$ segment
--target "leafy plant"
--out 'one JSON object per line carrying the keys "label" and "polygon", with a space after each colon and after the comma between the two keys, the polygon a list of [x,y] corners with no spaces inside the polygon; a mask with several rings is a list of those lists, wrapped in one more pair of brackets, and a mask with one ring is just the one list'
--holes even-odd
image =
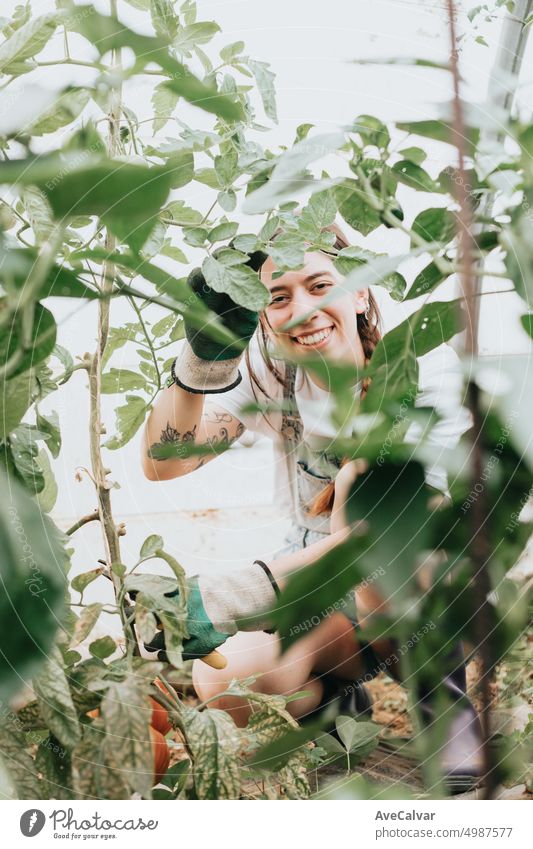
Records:
{"label": "leafy plant", "polygon": [[[380,566],[386,567],[378,582],[391,607],[367,632],[391,635],[404,642],[426,622],[439,615],[440,628],[428,632],[407,658],[412,677],[461,635],[482,653],[485,689],[495,666],[514,645],[527,623],[526,593],[505,577],[526,543],[532,527],[516,520],[532,487],[531,393],[514,400],[512,424],[483,387],[482,366],[475,362],[475,279],[501,277],[524,301],[523,329],[531,335],[531,127],[517,119],[499,115],[507,138],[488,165],[478,146],[485,126],[482,111],[456,98],[439,119],[387,125],[376,116],[361,115],[335,133],[318,133],[310,123],[298,126],[293,144],[272,152],[251,135],[277,116],[272,72],[264,61],[249,57],[242,41],[213,49],[221,31],[214,21],[198,21],[194,0],[124,0],[145,13],[146,35],[124,26],[115,0],[110,0],[109,14],[62,0],[53,14],[33,15],[31,2],[19,7],[3,29],[0,69],[3,90],[45,66],[84,65],[90,73],[84,86],[67,86],[31,117],[13,108],[0,136],[0,277],[0,428],[1,474],[11,500],[0,513],[3,552],[1,609],[12,641],[1,650],[0,691],[7,699],[30,677],[35,698],[7,716],[1,729],[0,774],[4,795],[16,798],[240,798],[244,781],[263,782],[263,797],[306,798],[310,792],[306,771],[317,759],[309,745],[321,730],[301,730],[286,709],[287,699],[258,695],[248,682],[232,682],[227,693],[244,698],[253,706],[248,728],[239,730],[227,712],[186,704],[174,689],[182,668],[186,589],[183,570],[156,534],[146,539],[135,563],[124,563],[112,505],[113,480],[101,449],[120,450],[138,433],[169,372],[174,343],[183,336],[183,318],[226,344],[236,341],[216,316],[190,295],[185,270],[200,250],[208,284],[247,308],[262,309],[269,294],[246,264],[248,252],[260,249],[273,258],[280,272],[301,268],[306,249],[327,250],[345,279],[342,292],[380,285],[397,301],[426,297],[417,311],[382,338],[362,378],[371,379],[371,391],[354,405],[352,369],[339,364],[305,361],[319,374],[326,368],[335,402],[334,421],[353,424],[353,434],[335,439],[328,450],[369,463],[348,504],[353,518],[366,520],[342,547],[290,580],[274,617],[286,646],[299,637],[293,625],[314,617]],[[451,483],[451,503],[437,508],[423,484],[423,465],[432,451],[428,438],[406,446],[407,409],[429,435],[439,411],[413,409],[418,383],[417,359],[467,327],[465,366],[473,432],[445,459]],[[61,452],[61,424],[47,401],[80,371],[88,376],[90,412],[87,428],[96,508],[62,535],[49,518],[57,493],[52,464]],[[97,346],[91,355],[58,346],[56,319],[44,301],[59,296],[98,303]],[[154,736],[150,729],[154,700],[186,741],[188,759],[171,765],[154,790],[162,765],[154,767]],[[100,521],[104,551],[100,564],[68,582],[69,547],[77,530],[89,521]],[[377,727],[342,716],[335,745],[350,767],[376,744]],[[381,226],[403,233],[406,249],[398,256],[378,255],[358,243]],[[153,84],[151,122],[141,122],[128,102],[129,80]],[[152,639],[160,623],[165,629],[168,665],[142,659],[138,642]],[[447,553],[429,593],[416,584],[418,566],[444,547]],[[448,144],[450,166],[433,175],[427,163],[426,139]],[[353,245],[338,252],[326,227],[339,217],[357,233]],[[114,602],[86,604],[83,593],[94,581],[113,583]],[[121,637],[90,638],[103,612],[120,617]],[[459,299],[426,301],[454,274],[464,283]],[[117,397],[115,432],[107,435],[101,409],[102,393]],[[195,181],[206,190],[203,209],[190,208],[180,191]],[[114,328],[111,321],[115,299],[127,300],[133,320]],[[236,206],[259,217],[256,232],[240,232]],[[408,193],[415,193],[423,208],[410,223],[404,213]],[[166,575],[145,574],[141,565],[153,557],[165,563]],[[438,783],[430,756],[424,758],[428,787]],[[187,114],[200,114],[210,129],[200,129],[183,120]],[[75,58],[79,41],[93,50],[93,60]],[[321,167],[326,155],[337,160],[334,178]],[[133,369],[120,369],[118,356],[126,350]],[[469,500],[486,469],[491,469],[477,498]],[[57,48],[57,59],[42,61],[45,46]],[[167,595],[180,588],[182,607]],[[436,741],[422,734],[429,756]],[[335,738],[324,736],[318,740],[325,750]],[[449,120],[454,106],[464,125]]]}

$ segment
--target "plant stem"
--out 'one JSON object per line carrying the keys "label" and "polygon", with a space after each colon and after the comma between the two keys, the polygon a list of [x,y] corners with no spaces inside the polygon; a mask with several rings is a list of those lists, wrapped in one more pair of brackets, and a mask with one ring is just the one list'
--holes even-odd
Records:
{"label": "plant stem", "polygon": [[[98,514],[102,529],[107,562],[114,587],[116,599],[121,611],[121,617],[127,648],[128,658],[134,655],[141,655],[133,625],[128,622],[124,610],[120,604],[122,581],[111,569],[112,563],[121,562],[121,556],[118,530],[113,517],[110,492],[111,485],[107,479],[108,470],[104,466],[101,449],[102,422],[101,417],[101,384],[102,360],[108,338],[110,319],[110,297],[103,297],[98,301],[98,338],[96,350],[90,361],[89,372],[90,414],[90,445],[91,463],[98,502]],[[107,154],[112,159],[118,152],[120,143],[120,119],[122,108],[122,88],[120,84],[113,89],[108,116],[108,129]],[[111,292],[115,275],[115,265],[107,260],[103,263],[100,290],[105,295]],[[110,254],[116,250],[116,238],[108,229],[106,233],[105,247]],[[112,66],[120,72],[121,68],[121,52],[119,48],[112,53]],[[116,0],[111,0],[111,14],[116,17]]]}
{"label": "plant stem", "polygon": [[[469,512],[470,554],[472,565],[475,613],[473,626],[481,664],[481,698],[482,751],[485,777],[485,798],[489,799],[493,797],[497,782],[494,760],[489,744],[490,726],[490,686],[493,675],[492,647],[487,637],[491,632],[492,625],[487,598],[492,590],[488,568],[490,549],[486,526],[488,508],[486,492],[484,487]],[[474,217],[467,186],[468,182],[465,167],[465,126],[460,89],[455,22],[455,5],[453,0],[447,0],[449,27],[451,45],[450,64],[453,82],[453,138],[458,154],[458,179],[454,185],[459,208],[457,217],[458,227],[458,255],[460,259],[460,277],[467,315],[464,348],[467,357],[475,357],[478,349],[478,320],[475,296],[476,296],[473,228]],[[483,415],[480,406],[480,389],[474,381],[468,383],[468,406],[472,417],[473,425],[469,432],[471,444],[471,480],[474,487],[480,481],[483,473],[484,442]]]}
{"label": "plant stem", "polygon": [[147,329],[140,310],[134,298],[129,296],[128,300],[137,314],[138,320],[141,325],[144,334],[151,353],[154,366],[157,376],[157,391],[161,390],[161,374],[155,350],[150,336]]}
{"label": "plant stem", "polygon": [[427,248],[428,253],[432,254],[436,266],[442,273],[451,274],[450,268],[451,264],[446,260],[432,253],[431,247],[423,238],[403,224],[386,206],[377,195],[372,186],[369,180],[361,167],[357,167],[356,170],[357,175],[365,191],[365,199],[373,209],[381,213],[383,219],[394,228],[399,230],[409,237],[410,241],[417,247]]}
{"label": "plant stem", "polygon": [[54,60],[50,60],[37,63],[37,67],[44,67],[62,65],[72,65],[86,67],[99,70],[104,70],[104,66],[94,62],[78,60],[66,57]]}
{"label": "plant stem", "polygon": [[69,536],[73,535],[76,531],[85,525],[92,521],[99,520],[100,518],[98,507],[92,513],[85,516],[76,521],[65,533]]}

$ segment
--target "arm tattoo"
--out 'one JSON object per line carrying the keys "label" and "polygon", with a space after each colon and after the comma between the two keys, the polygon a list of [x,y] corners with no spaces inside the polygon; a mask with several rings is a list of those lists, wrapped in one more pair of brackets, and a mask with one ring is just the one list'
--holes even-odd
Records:
{"label": "arm tattoo", "polygon": [[230,424],[235,418],[230,414],[224,411],[220,411],[215,409],[209,412],[204,414],[206,421],[211,422],[217,424],[224,422]]}
{"label": "arm tattoo", "polygon": [[[195,443],[197,434],[197,427],[195,424],[192,429],[181,433],[168,422],[166,426],[162,431],[159,444],[170,444],[177,447],[189,443]],[[219,428],[218,434],[208,437],[205,444],[208,446],[229,446],[241,436],[245,429],[242,423],[238,422],[233,435],[230,435],[228,427],[224,426]],[[207,421],[219,424],[223,421],[226,425],[237,421],[234,417],[224,412],[212,411],[208,414],[203,414]],[[211,458],[208,456],[199,457],[194,468],[196,470],[205,464]],[[156,444],[150,446],[149,452],[158,445]],[[159,461],[163,461],[168,458],[162,458],[154,457]],[[209,418],[209,415],[214,415],[216,418]]]}
{"label": "arm tattoo", "polygon": [[194,442],[196,437],[196,425],[193,426],[192,430],[186,431],[182,434],[181,434],[167,422],[167,427],[161,432],[160,443],[168,443],[179,444],[189,442]]}

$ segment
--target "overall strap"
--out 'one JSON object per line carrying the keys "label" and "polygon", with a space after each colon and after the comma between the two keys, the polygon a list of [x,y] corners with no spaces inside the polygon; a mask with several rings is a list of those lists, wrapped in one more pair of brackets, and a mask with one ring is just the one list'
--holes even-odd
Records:
{"label": "overall strap", "polygon": [[287,363],[285,369],[285,375],[283,391],[283,403],[281,429],[281,435],[286,448],[290,448],[296,445],[301,441],[303,432],[303,424],[296,404],[295,385],[297,367],[293,364]]}

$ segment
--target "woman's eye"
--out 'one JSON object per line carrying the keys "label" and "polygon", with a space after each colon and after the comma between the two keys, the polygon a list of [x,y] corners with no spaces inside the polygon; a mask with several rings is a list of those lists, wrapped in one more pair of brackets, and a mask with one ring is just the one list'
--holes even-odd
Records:
{"label": "woman's eye", "polygon": [[331,287],[333,284],[329,282],[321,282],[316,284],[313,288],[313,291],[322,291],[327,288]]}
{"label": "woman's eye", "polygon": [[279,305],[283,303],[287,300],[287,296],[285,295],[280,295],[272,299],[271,304],[272,305]]}

